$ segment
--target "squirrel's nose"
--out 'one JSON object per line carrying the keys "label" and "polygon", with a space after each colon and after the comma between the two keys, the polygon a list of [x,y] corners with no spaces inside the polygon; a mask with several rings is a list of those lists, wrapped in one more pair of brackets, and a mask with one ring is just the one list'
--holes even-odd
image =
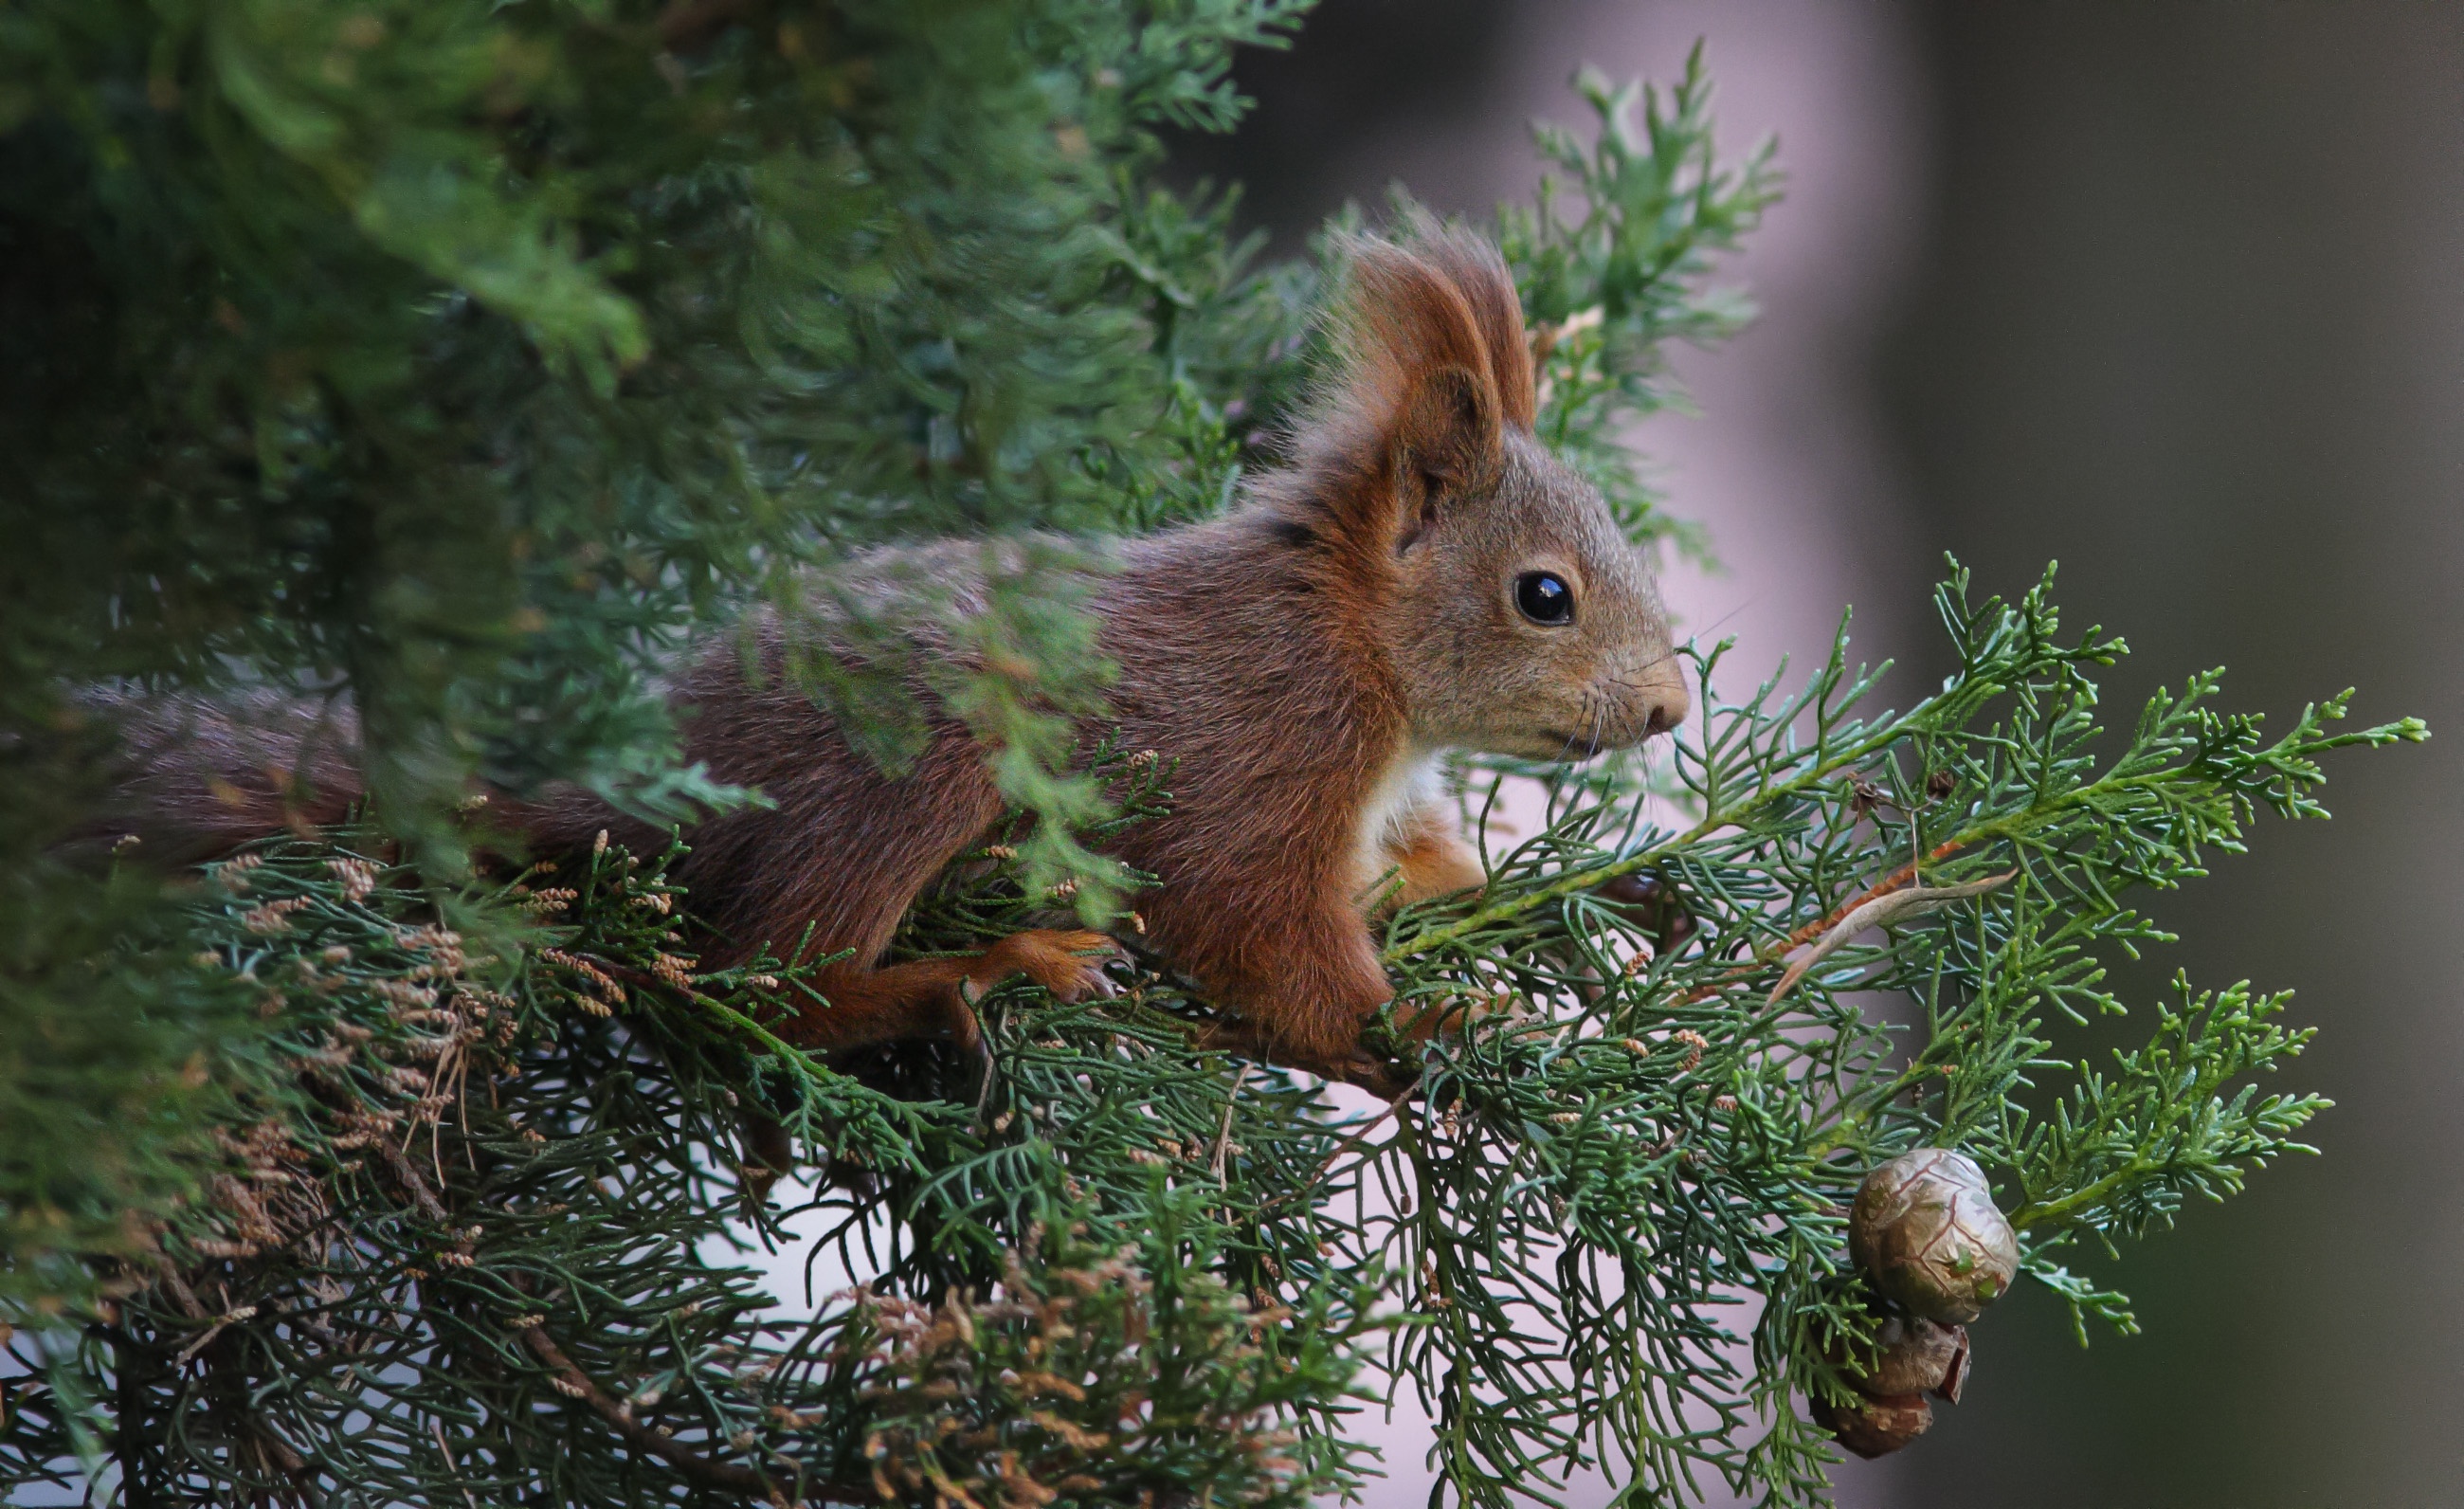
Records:
{"label": "squirrel's nose", "polygon": [[1669,732],[1683,722],[1690,710],[1690,698],[1674,657],[1662,655],[1639,674],[1635,693],[1638,711],[1642,717],[1641,740]]}
{"label": "squirrel's nose", "polygon": [[1681,688],[1671,696],[1653,703],[1643,737],[1648,738],[1670,732],[1683,722],[1690,709],[1690,701],[1684,691]]}

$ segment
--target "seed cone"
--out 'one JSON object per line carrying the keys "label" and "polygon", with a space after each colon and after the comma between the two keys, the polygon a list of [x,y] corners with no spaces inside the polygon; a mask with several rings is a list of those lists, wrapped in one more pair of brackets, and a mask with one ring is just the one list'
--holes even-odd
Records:
{"label": "seed cone", "polygon": [[1965,1327],[1938,1325],[1920,1317],[1886,1317],[1876,1336],[1877,1354],[1869,1364],[1835,1354],[1860,1395],[1846,1404],[1829,1404],[1816,1399],[1812,1412],[1849,1451],[1870,1459],[1904,1447],[1930,1427],[1933,1413],[1925,1394],[1956,1404],[1963,1387],[1969,1362],[1969,1342]]}
{"label": "seed cone", "polygon": [[2018,1264],[2015,1234],[1993,1202],[1983,1171],[1969,1157],[1947,1149],[1924,1147],[1886,1162],[1870,1172],[1854,1204],[1849,1226],[1850,1254],[1886,1296],[1916,1316],[1950,1326],[1970,1321],[2011,1286]]}
{"label": "seed cone", "polygon": [[1933,1419],[1930,1407],[1920,1393],[1909,1393],[1880,1398],[1859,1396],[1851,1403],[1835,1405],[1816,1399],[1812,1407],[1815,1419],[1831,1431],[1845,1449],[1865,1459],[1878,1457],[1899,1450],[1928,1430]]}
{"label": "seed cone", "polygon": [[1879,1353],[1869,1372],[1856,1383],[1860,1392],[1876,1397],[1930,1392],[1949,1403],[1957,1403],[1969,1363],[1969,1338],[1964,1326],[1941,1326],[1921,1317],[1891,1317],[1885,1320],[1876,1337]]}

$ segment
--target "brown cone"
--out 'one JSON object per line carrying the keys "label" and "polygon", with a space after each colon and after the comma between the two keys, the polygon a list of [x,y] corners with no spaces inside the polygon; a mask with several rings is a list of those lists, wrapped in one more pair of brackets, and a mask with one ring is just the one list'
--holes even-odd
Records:
{"label": "brown cone", "polygon": [[1933,1417],[1925,1394],[1957,1404],[1970,1359],[1968,1336],[1964,1327],[1945,1327],[1915,1317],[1886,1317],[1876,1336],[1878,1354],[1861,1377],[1857,1371],[1865,1365],[1835,1352],[1834,1358],[1848,1373],[1860,1397],[1846,1406],[1814,1401],[1812,1415],[1856,1454],[1873,1458],[1900,1449],[1929,1428]]}
{"label": "brown cone", "polygon": [[1863,1458],[1876,1458],[1904,1447],[1927,1430],[1933,1421],[1930,1407],[1921,1393],[1907,1393],[1877,1398],[1859,1397],[1852,1404],[1835,1405],[1815,1398],[1811,1409],[1815,1420],[1828,1428],[1845,1449]]}
{"label": "brown cone", "polygon": [[1965,1327],[1940,1325],[1919,1317],[1891,1316],[1884,1320],[1876,1337],[1878,1355],[1869,1373],[1855,1382],[1860,1391],[1875,1397],[1930,1392],[1955,1403],[1958,1386],[1964,1381],[1969,1344]]}
{"label": "brown cone", "polygon": [[1914,1314],[1947,1325],[1969,1322],[2011,1286],[2018,1265],[2015,1233],[1993,1202],[1983,1170],[1966,1155],[1944,1148],[1920,1148],[1881,1165],[1866,1177],[1852,1209],[1849,1228],[1850,1254],[1884,1294]]}

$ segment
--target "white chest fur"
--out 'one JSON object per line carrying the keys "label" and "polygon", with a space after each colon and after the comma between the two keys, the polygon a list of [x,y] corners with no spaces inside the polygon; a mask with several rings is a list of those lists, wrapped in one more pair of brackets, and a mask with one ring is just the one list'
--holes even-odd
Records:
{"label": "white chest fur", "polygon": [[1367,894],[1396,864],[1391,851],[1420,810],[1441,799],[1441,749],[1408,744],[1379,776],[1360,812],[1353,845],[1352,881],[1355,894],[1368,900]]}

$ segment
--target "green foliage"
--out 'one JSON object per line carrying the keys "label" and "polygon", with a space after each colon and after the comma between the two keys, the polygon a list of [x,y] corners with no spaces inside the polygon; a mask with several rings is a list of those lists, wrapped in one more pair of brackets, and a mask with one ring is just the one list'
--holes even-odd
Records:
{"label": "green foliage", "polygon": [[229,1100],[213,1070],[229,1055],[246,1052],[266,1027],[253,1009],[255,997],[222,979],[203,979],[175,962],[195,950],[184,927],[141,931],[152,917],[153,886],[129,876],[80,891],[90,907],[82,917],[55,918],[16,884],[0,891],[0,941],[10,962],[6,984],[14,1030],[0,1038],[0,1316],[59,1317],[67,1298],[93,1287],[88,1259],[138,1257],[152,1246],[147,1217],[187,1195],[217,1152],[210,1127]]}
{"label": "green foliage", "polygon": [[[158,949],[97,969],[98,947],[184,926],[165,891],[131,870],[107,887],[55,848],[88,828],[110,773],[109,739],[74,698],[77,686],[117,680],[197,690],[272,685],[352,699],[385,820],[440,879],[458,869],[451,810],[473,776],[517,791],[549,777],[582,781],[664,823],[743,796],[678,766],[670,712],[652,677],[684,639],[819,563],[894,538],[1039,526],[1097,532],[1215,504],[1238,472],[1215,384],[1250,380],[1271,278],[1243,282],[1220,212],[1184,211],[1146,188],[1158,125],[1222,128],[1240,108],[1223,74],[1233,45],[1279,42],[1303,9],[1297,0],[974,0],[693,9],[650,4],[77,4],[15,7],[0,20],[0,429],[11,464],[0,489],[0,907],[11,943],[0,969],[9,1145],[28,1150],[0,1193],[11,1263],[76,1249],[63,1211],[158,1211],[182,1180],[135,1129],[227,1030]],[[1096,797],[1061,757],[1101,668],[1056,585],[1078,551],[1043,551],[971,634],[1025,647],[1007,675],[938,679],[1002,757],[1003,788],[1050,821],[1028,853],[1047,882],[1089,866],[1067,836]],[[869,687],[816,686],[895,751],[909,699],[894,662]],[[85,1161],[63,1186],[48,1139],[73,1163],[95,1126],[125,1155]],[[1306,320],[1297,300],[1274,317],[1287,336]]]}
{"label": "green foliage", "polygon": [[[1595,139],[1588,149],[1570,130],[1544,125],[1536,132],[1543,158],[1568,177],[1543,176],[1535,207],[1502,209],[1497,238],[1518,278],[1541,360],[1543,412],[1537,434],[1595,482],[1636,539],[1671,539],[1686,555],[1707,557],[1700,535],[1658,511],[1624,438],[1631,421],[1684,403],[1667,369],[1666,343],[1715,344],[1739,330],[1753,312],[1742,294],[1705,285],[1714,255],[1735,250],[1779,193],[1771,143],[1765,144],[1738,166],[1722,166],[1716,158],[1708,79],[1699,43],[1663,106],[1659,93],[1639,81],[1619,87],[1587,67],[1574,85],[1593,111]],[[1574,197],[1571,217],[1560,202],[1567,188]]]}
{"label": "green foliage", "polygon": [[[1994,1175],[2037,1278],[2128,1330],[2126,1303],[2055,1261],[2077,1239],[2144,1235],[2285,1152],[2321,1101],[2253,1085],[2308,1040],[2244,987],[2160,1003],[2153,1043],[2100,1069],[2065,1055],[2049,1026],[2124,1010],[2101,982],[2102,954],[2164,940],[2120,896],[2197,877],[2209,853],[2237,851],[2257,809],[2314,816],[2321,753],[2422,737],[2416,722],[2338,733],[2343,699],[2308,709],[2280,739],[2209,707],[2214,677],[2153,700],[2122,748],[2098,759],[2094,672],[2122,652],[2099,633],[2064,640],[2044,591],[1971,605],[1959,577],[1939,597],[1962,668],[1905,713],[1864,713],[1874,679],[1836,654],[1799,694],[1721,701],[1702,654],[1704,730],[1675,755],[1686,826],[1655,827],[1653,782],[1630,761],[1549,775],[1547,828],[1503,855],[1479,899],[1407,909],[1385,935],[1403,1005],[1455,1018],[1414,1061],[1419,1095],[1349,1118],[1311,1081],[1194,1048],[1209,1010],[1170,977],[1136,969],[1120,998],[1062,1007],[1015,981],[982,999],[986,1055],[908,1049],[836,1072],[781,1044],[759,1025],[803,996],[805,973],[766,960],[719,975],[694,970],[688,898],[614,848],[460,898],[427,891],[368,834],[273,841],[220,866],[187,910],[194,976],[268,1024],[225,1052],[212,1199],[89,1259],[112,1285],[15,1343],[25,1371],[0,1457],[14,1481],[96,1482],[167,1502],[275,1502],[348,1489],[385,1502],[462,1489],[579,1504],[740,1501],[767,1494],[979,1503],[1122,1502],[1210,1484],[1229,1501],[1287,1504],[1356,1484],[1367,1463],[1344,1428],[1359,1371],[1417,1391],[1440,1425],[1439,1465],[1463,1501],[1499,1504],[1595,1464],[1640,1501],[1684,1501],[1715,1479],[1773,1504],[1818,1498],[1830,1446],[1800,1410],[1880,1313],[1843,1252],[1845,1209],[1866,1168],[1913,1145],[1964,1145]],[[1008,931],[1046,903],[998,841],[916,909],[900,946],[928,953]],[[1777,994],[1786,962],[1868,896],[2007,870],[2010,881],[1837,949]],[[869,1283],[818,1306],[781,1306],[728,1248],[784,1242]],[[1120,824],[1168,809],[1170,764],[1107,748],[1089,763]],[[1600,899],[1602,881],[1648,873],[1674,890],[1694,928]],[[782,1207],[739,1138],[816,1170]],[[1466,770],[1472,798],[1528,776]],[[438,919],[482,919],[489,953]]]}
{"label": "green foliage", "polygon": [[1356,1296],[1313,1293],[1307,1315],[1273,1304],[1253,1308],[1216,1274],[1218,1230],[1199,1213],[1205,1196],[1152,1181],[1150,1205],[1158,1220],[1145,1241],[1124,1243],[1109,1256],[1028,1231],[1029,1250],[1060,1244],[1064,1254],[1034,1271],[1012,1254],[990,1303],[955,1288],[937,1310],[893,1298],[864,1298],[839,1352],[857,1356],[858,1397],[874,1422],[864,1447],[880,1498],[1037,1502],[1049,1491],[1077,1501],[1133,1502],[1206,1487],[1217,1501],[1301,1506],[1321,1494],[1357,1486],[1357,1448],[1328,1435],[1270,1428],[1296,1409],[1322,1409],[1357,1368],[1350,1343],[1368,1284]]}
{"label": "green foliage", "polygon": [[[621,851],[603,849],[569,877],[545,865],[470,901],[531,919],[508,952],[479,953],[369,834],[323,844],[281,838],[217,866],[192,915],[212,946],[186,967],[247,994],[278,1024],[236,1063],[215,1137],[228,1158],[207,1205],[141,1238],[117,1270],[161,1279],[95,1305],[83,1329],[20,1333],[13,1429],[0,1439],[0,1481],[108,1481],[122,1501],[286,1502],[319,1492],[366,1503],[429,1501],[440,1482],[505,1501],[539,1491],[569,1503],[732,1502],[769,1492],[869,1498],[872,1476],[1021,1491],[1037,1478],[1115,1501],[1210,1481],[1228,1502],[1290,1504],[1355,1480],[1353,1448],[1277,1428],[1344,1388],[1372,1283],[1313,1295],[1304,1311],[1252,1307],[1213,1271],[1220,1233],[1193,1197],[1134,1165],[1127,1199],[1096,1200],[1048,1153],[1001,1169],[1000,1210],[956,1172],[989,1151],[961,1108],[896,1099],[784,1049],[758,1029],[806,973],[765,962],[722,975],[694,975],[678,955],[677,893]],[[940,1309],[861,1292],[792,1320],[719,1253],[779,1230],[744,1194],[733,1146],[754,1107],[775,1108],[859,1221],[890,1183],[924,1192],[906,1206],[942,1249],[908,1253],[914,1275],[987,1278],[997,1293],[947,1287]],[[110,1378],[107,1428],[77,1413],[81,1383]]]}
{"label": "green foliage", "polygon": [[[671,746],[666,707],[647,677],[680,633],[800,563],[888,538],[1033,524],[1100,530],[1125,521],[1113,473],[1174,474],[1188,448],[1149,315],[1125,285],[1180,270],[1137,265],[1117,231],[1160,123],[1222,127],[1238,109],[1221,74],[1231,45],[1275,39],[1300,12],[1293,0],[1218,0],[1148,9],[1079,0],[817,6],[693,34],[657,6],[55,6],[17,14],[0,33],[0,76],[13,103],[0,206],[20,300],[8,319],[11,518],[24,517],[6,585],[18,609],[11,684],[39,702],[52,674],[348,681],[369,724],[372,778],[398,827],[423,818],[473,770],[502,784],[581,775],[624,791],[641,778],[627,753]],[[1055,688],[1084,677],[1083,657],[1045,668]]]}
{"label": "green foliage", "polygon": [[[832,1066],[785,1047],[767,1025],[814,997],[808,965],[701,972],[696,924],[660,858],[605,847],[507,877],[471,875],[444,821],[470,781],[583,780],[665,820],[747,798],[679,766],[654,674],[681,641],[761,596],[845,590],[859,655],[795,668],[886,764],[909,755],[922,706],[950,707],[984,736],[1017,819],[913,909],[899,949],[970,948],[1068,898],[1133,942],[1136,878],[1093,864],[1089,839],[1169,810],[1171,760],[1096,741],[1103,672],[1072,593],[1094,537],[1218,510],[1307,392],[1322,262],[1256,267],[1224,194],[1158,189],[1155,126],[1228,126],[1227,49],[1282,37],[1302,8],[1286,0],[778,5],[103,3],[0,16],[0,426],[17,461],[0,496],[14,548],[0,565],[0,1481],[129,1504],[899,1502],[977,1508],[1335,1497],[1374,1470],[1352,1415],[1410,1389],[1437,1419],[1443,1498],[1499,1505],[1596,1467],[1630,1503],[1689,1501],[1717,1482],[1773,1505],[1818,1500],[1831,1447],[1805,1414],[1881,1314],[1842,1250],[1847,1203],[1867,1167],[1913,1145],[1961,1145],[1991,1172],[2038,1281],[2127,1330],[2127,1301],[2062,1264],[2155,1231],[2288,1151],[2322,1101],[2254,1084],[2307,1042],[2277,996],[2176,988],[2141,1051],[2087,1063],[2080,1025],[2123,1011],[2105,963],[2166,940],[2128,901],[2239,849],[2257,811],[2314,816],[2325,751],[2423,737],[2417,722],[2339,734],[2340,697],[2269,743],[2200,676],[2101,744],[2094,677],[2121,642],[2061,635],[2046,589],[1974,604],[1960,573],[1938,598],[1960,669],[1906,712],[1877,712],[1841,642],[1802,691],[1721,699],[1718,650],[1688,650],[1705,713],[1663,766],[1460,764],[1467,812],[1517,799],[1546,813],[1476,897],[1410,907],[1381,924],[1400,1013],[1446,1024],[1386,1040],[1417,1094],[1357,1112],[1311,1079],[1205,1050],[1211,1006],[1143,964],[1116,998],[1063,1007],[1015,980],[981,998],[982,1054],[921,1045]],[[1664,343],[1718,339],[1746,310],[1706,279],[1775,192],[1767,155],[1718,162],[1699,56],[1667,99],[1583,80],[1600,138],[1540,137],[1569,187],[1499,223],[1545,363],[1544,435],[1601,483],[1639,541],[1698,544],[1657,510],[1621,443],[1628,420],[1675,404]],[[379,828],[275,836],[198,876],[71,856],[110,776],[110,742],[72,694],[108,681],[347,693],[364,717]],[[885,540],[1027,530],[975,619],[879,591],[892,561],[812,575]],[[747,1254],[795,1247],[857,1288],[778,1296]],[[1887,928],[1833,936],[1861,902],[1991,878],[1982,891],[1898,903]],[[1660,905],[1610,901],[1604,882],[1648,877]],[[917,665],[918,631],[967,653]]]}
{"label": "green foliage", "polygon": [[[1679,1498],[1701,1470],[1783,1503],[1814,1491],[1828,1442],[1791,1407],[1792,1395],[1832,1386],[1835,1342],[1871,1336],[1878,1300],[1847,1267],[1841,1223],[1865,1170],[1915,1145],[1963,1146],[2001,1184],[2032,1272],[2127,1328],[2122,1300],[2059,1272],[2052,1256],[2079,1236],[2144,1235],[2193,1192],[2221,1198],[2255,1165],[2302,1147],[2293,1137],[2323,1100],[2259,1094],[2247,1084],[2306,1043],[2242,988],[2163,1010],[2155,1045],[2101,1073],[2064,1058],[2045,1021],[2123,1011],[2103,983],[2105,953],[2167,939],[2120,897],[2200,876],[2210,851],[2237,852],[2255,809],[2317,815],[2318,754],[2424,737],[2416,721],[2337,734],[2344,698],[2310,708],[2272,744],[2250,717],[2211,712],[2212,674],[2151,701],[2123,749],[2100,762],[2093,671],[2123,651],[2095,632],[2065,642],[2043,584],[2017,602],[1969,603],[1963,571],[1937,597],[1961,668],[1905,713],[1863,713],[1879,673],[1848,670],[1844,632],[1828,663],[1792,697],[1768,681],[1741,703],[1717,697],[1718,650],[1700,655],[1702,736],[1676,745],[1672,774],[1693,821],[1678,832],[1652,825],[1649,785],[1617,766],[1552,779],[1548,831],[1502,856],[1480,904],[1418,908],[1394,922],[1385,958],[1408,1001],[1507,1003],[1432,1055],[1423,1105],[1369,1152],[1419,1199],[1418,1219],[1369,1233],[1362,1252],[1419,1272],[1435,1325],[1407,1333],[1393,1367],[1419,1383],[1443,1420],[1441,1450],[1467,1498],[1497,1502],[1536,1473],[1592,1458],[1632,1471],[1639,1498]],[[1785,964],[1865,900],[1918,883],[1945,886],[2006,872],[2009,883],[1841,946],[1780,994]],[[1596,887],[1622,875],[1653,875],[1682,899],[1698,930],[1681,949],[1659,946],[1652,921],[1601,901]],[[1747,1370],[1723,1318],[1745,1294],[1761,1297]],[[1913,1023],[1874,1008],[1877,997],[1909,1003]]]}

